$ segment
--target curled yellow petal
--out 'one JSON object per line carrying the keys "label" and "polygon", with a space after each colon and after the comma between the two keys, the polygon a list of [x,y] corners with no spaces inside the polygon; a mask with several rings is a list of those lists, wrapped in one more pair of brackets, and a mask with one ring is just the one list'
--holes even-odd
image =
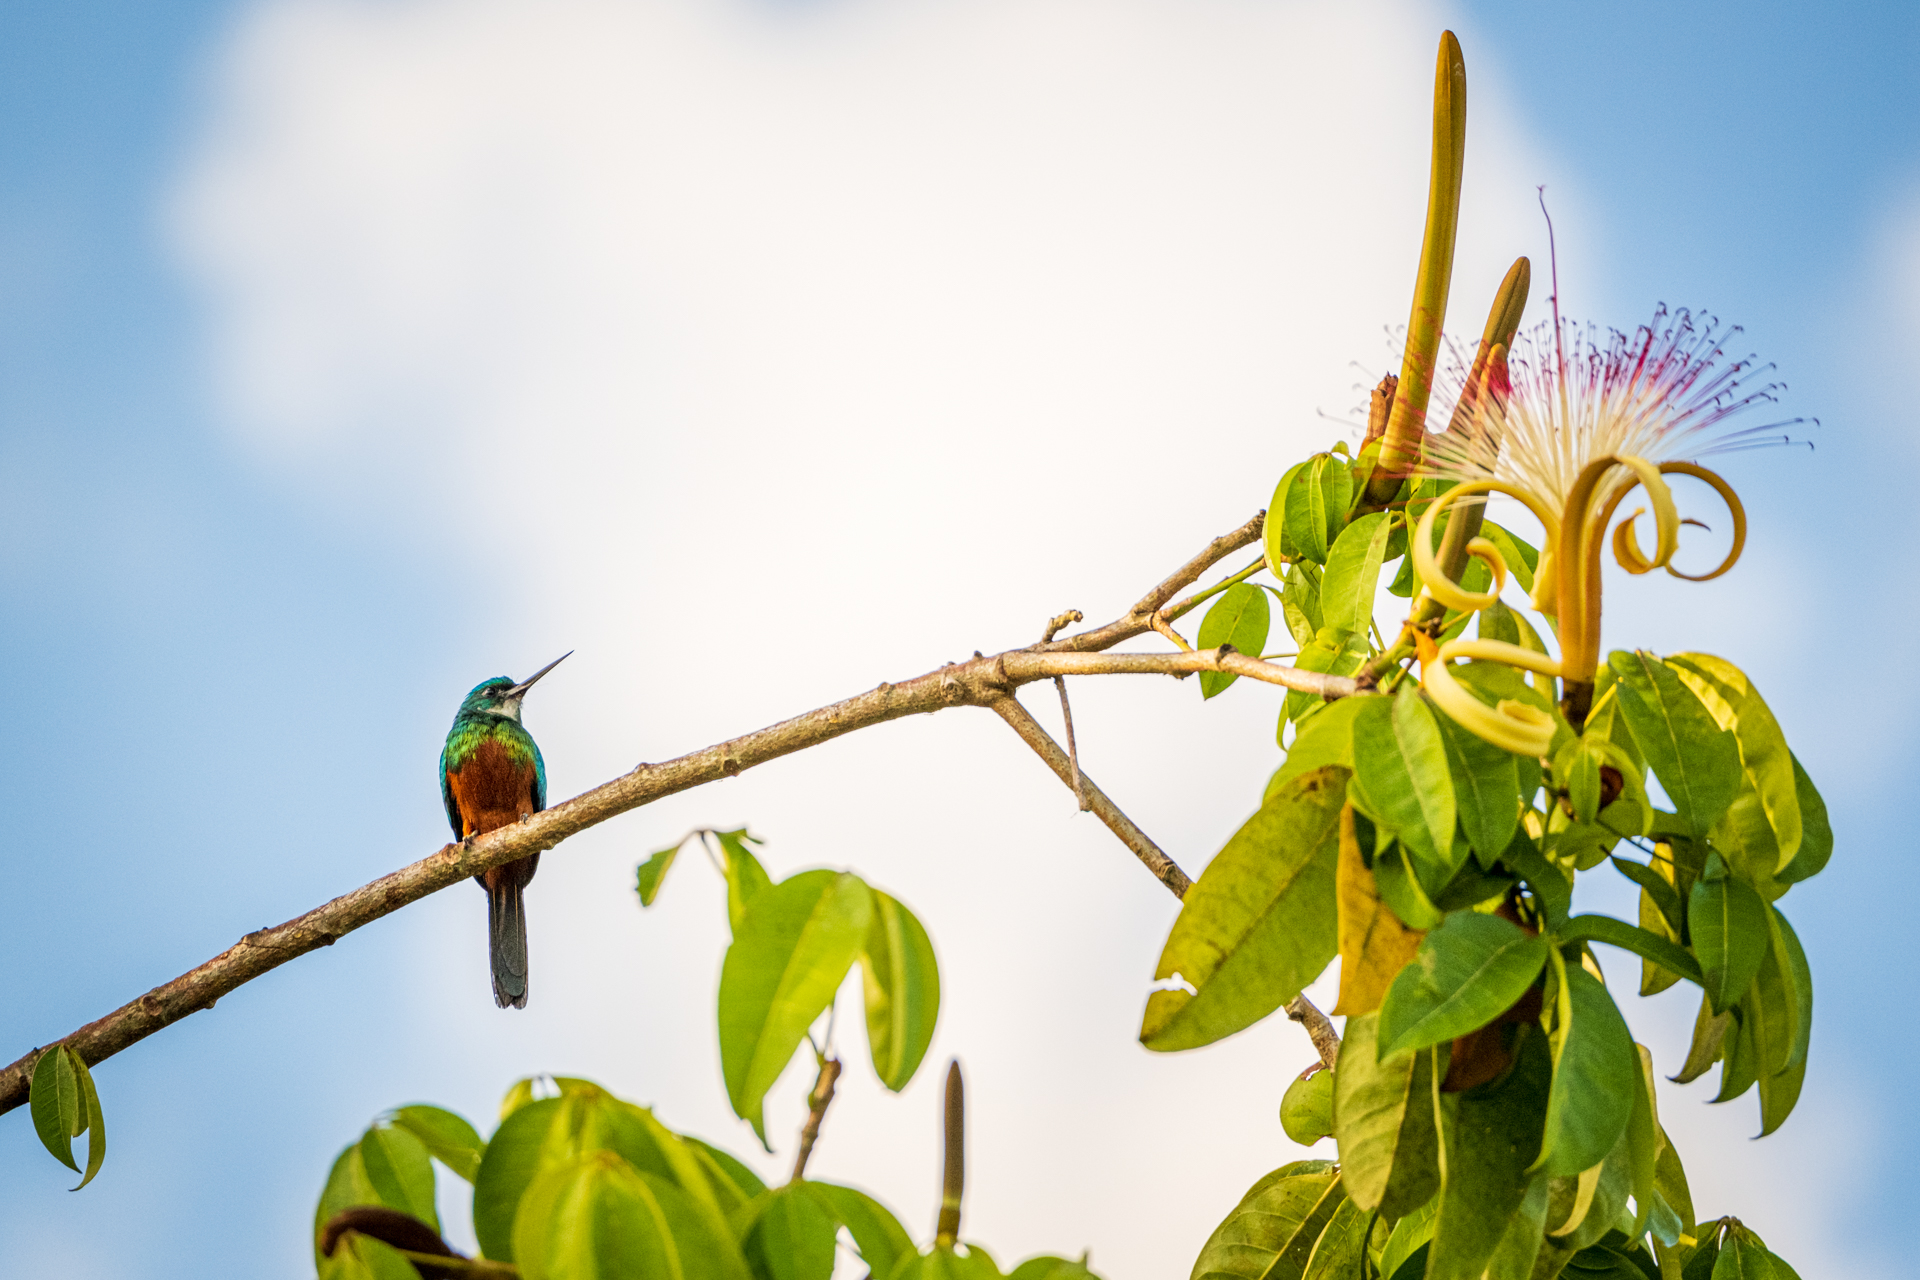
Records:
{"label": "curled yellow petal", "polygon": [[1643,459],[1621,454],[1616,461],[1633,471],[1651,504],[1656,526],[1656,546],[1649,567],[1660,567],[1667,564],[1677,549],[1680,522],[1670,488],[1661,475],[1661,469]]}
{"label": "curled yellow petal", "polygon": [[1616,561],[1630,574],[1638,575],[1647,573],[1656,566],[1641,553],[1634,532],[1634,521],[1645,511],[1642,507],[1626,517],[1615,529],[1613,537],[1613,548]]}
{"label": "curled yellow petal", "polygon": [[1550,548],[1558,522],[1535,498],[1518,488],[1499,481],[1488,480],[1460,485],[1442,495],[1427,508],[1410,540],[1410,553],[1415,571],[1433,597],[1449,608],[1472,613],[1487,608],[1497,601],[1506,581],[1507,569],[1503,558],[1490,541],[1478,537],[1468,544],[1469,553],[1487,563],[1495,578],[1493,590],[1486,592],[1468,592],[1442,572],[1435,555],[1434,538],[1439,516],[1458,500],[1480,494],[1499,492],[1518,498],[1539,516],[1548,532],[1548,544]]}
{"label": "curled yellow petal", "polygon": [[[1459,725],[1489,743],[1519,755],[1538,757],[1546,754],[1554,733],[1554,718],[1535,707],[1512,699],[1502,700],[1497,707],[1489,707],[1463,686],[1451,673],[1447,659],[1458,655],[1457,644],[1449,644],[1438,650],[1438,660],[1423,665],[1423,684],[1434,703]],[[1540,656],[1501,642],[1477,641],[1464,643],[1478,646],[1495,645],[1536,660]]]}
{"label": "curled yellow petal", "polygon": [[1667,570],[1671,575],[1690,581],[1707,581],[1722,575],[1729,570],[1742,554],[1746,537],[1746,518],[1743,506],[1733,489],[1716,473],[1689,462],[1666,462],[1659,467],[1662,472],[1690,475],[1712,486],[1727,505],[1734,525],[1732,546],[1721,564],[1710,572],[1697,575],[1683,573],[1668,565]]}

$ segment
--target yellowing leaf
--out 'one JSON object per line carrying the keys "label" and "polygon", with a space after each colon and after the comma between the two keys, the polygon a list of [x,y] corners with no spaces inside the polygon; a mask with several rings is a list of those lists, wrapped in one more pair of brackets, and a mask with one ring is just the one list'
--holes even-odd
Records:
{"label": "yellowing leaf", "polygon": [[1353,807],[1344,805],[1340,818],[1339,849],[1336,877],[1337,932],[1341,969],[1338,1001],[1333,1013],[1350,1017],[1377,1011],[1395,977],[1415,953],[1425,932],[1407,927],[1381,899],[1372,871],[1365,864],[1355,832]]}

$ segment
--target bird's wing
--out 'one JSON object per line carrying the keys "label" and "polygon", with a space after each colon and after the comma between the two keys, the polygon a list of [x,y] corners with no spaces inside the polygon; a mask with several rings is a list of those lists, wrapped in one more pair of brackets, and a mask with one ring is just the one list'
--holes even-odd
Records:
{"label": "bird's wing", "polygon": [[535,771],[533,802],[534,812],[543,811],[546,806],[547,784],[544,761],[536,742],[528,735],[529,744],[532,748]]}
{"label": "bird's wing", "polygon": [[463,839],[462,824],[454,798],[447,770],[447,751],[444,747],[439,760],[439,778],[444,807],[456,840]]}

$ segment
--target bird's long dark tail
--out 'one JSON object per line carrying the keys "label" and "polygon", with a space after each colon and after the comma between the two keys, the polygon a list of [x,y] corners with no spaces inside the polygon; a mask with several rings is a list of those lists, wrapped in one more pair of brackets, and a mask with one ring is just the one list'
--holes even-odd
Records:
{"label": "bird's long dark tail", "polygon": [[528,947],[523,895],[525,882],[532,877],[516,863],[496,869],[485,883],[489,899],[489,926],[492,979],[496,1004],[501,1007],[525,1008],[528,990]]}

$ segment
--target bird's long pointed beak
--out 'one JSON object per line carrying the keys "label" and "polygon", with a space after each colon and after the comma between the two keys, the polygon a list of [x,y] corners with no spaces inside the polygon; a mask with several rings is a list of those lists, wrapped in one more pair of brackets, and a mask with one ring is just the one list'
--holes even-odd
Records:
{"label": "bird's long pointed beak", "polygon": [[503,699],[516,699],[524,696],[531,687],[568,657],[574,651],[569,651],[536,672],[526,680],[515,685],[506,692]]}

